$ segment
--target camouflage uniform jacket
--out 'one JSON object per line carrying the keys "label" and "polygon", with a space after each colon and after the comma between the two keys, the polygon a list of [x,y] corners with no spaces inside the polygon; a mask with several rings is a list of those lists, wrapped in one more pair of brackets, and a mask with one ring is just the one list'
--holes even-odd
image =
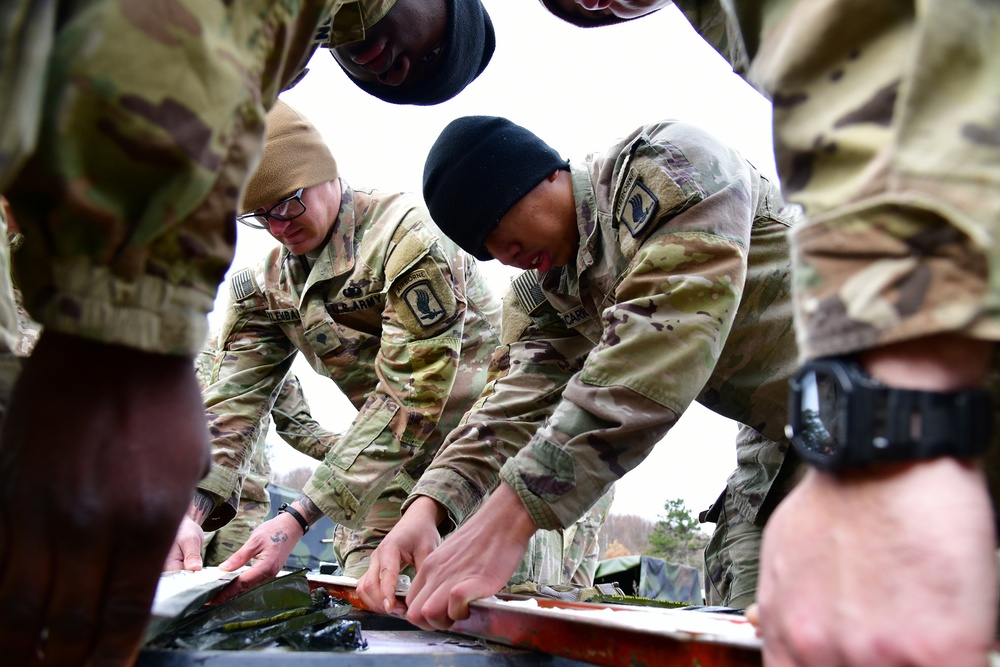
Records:
{"label": "camouflage uniform jacket", "polygon": [[203,393],[214,445],[214,466],[200,487],[216,498],[217,508],[206,526],[229,520],[242,469],[246,468],[262,415],[268,412],[295,353],[300,351],[316,371],[331,378],[359,411],[351,427],[343,433],[303,491],[333,520],[351,528],[360,527],[373,504],[390,481],[410,489],[443,440],[477,398],[486,384],[490,358],[499,342],[499,306],[472,258],[440,234],[420,200],[412,195],[353,190],[344,183],[341,207],[330,238],[312,263],[281,248],[273,249],[256,268],[239,271],[231,279],[231,302],[219,333],[220,352],[216,361],[215,382]]}
{"label": "camouflage uniform jacket", "polygon": [[253,452],[250,471],[242,485],[240,501],[248,500],[260,503],[270,502],[270,497],[266,489],[271,480],[271,469],[266,450],[267,421],[273,421],[277,435],[294,449],[320,462],[335,444],[340,436],[325,428],[314,419],[298,378],[290,371],[282,383],[270,413],[261,424],[261,431]]}
{"label": "camouflage uniform jacket", "polygon": [[[279,437],[296,450],[319,461],[323,459],[326,453],[339,437],[321,425],[313,417],[297,376],[290,371],[283,381],[270,413],[262,418],[258,440],[254,447],[248,473],[241,486],[240,501],[249,500],[260,503],[270,501],[266,489],[271,477],[271,470],[266,450],[266,437],[272,418]],[[208,348],[199,354],[195,360],[196,377],[203,390],[214,382],[215,361],[219,358],[213,337]]]}
{"label": "camouflage uniform jacket", "polygon": [[[261,150],[267,107],[304,72],[304,65],[317,45],[333,46],[362,37],[365,25],[381,18],[395,0],[242,0],[225,3],[184,0],[169,3],[93,0],[82,4],[12,0],[0,12],[0,120],[0,192],[8,196],[27,241],[15,260],[26,307],[36,321],[53,330],[154,352],[193,355],[203,347],[207,334],[205,318],[233,254],[236,203],[243,183]],[[6,298],[0,317],[8,337],[13,336]]]}
{"label": "camouflage uniform jacket", "polygon": [[694,400],[745,425],[737,444],[738,467],[728,482],[742,513],[753,522],[784,458],[787,382],[797,356],[792,325],[787,233],[797,211],[785,205],[775,187],[737,153],[693,126],[670,121],[641,128],[605,153],[571,165],[581,242],[575,264],[541,273],[528,271],[516,279],[504,302],[504,336],[509,370],[492,385],[413,492],[434,497],[460,522],[497,483],[497,474],[517,492],[540,528],[568,527],[616,481],[640,462]]}

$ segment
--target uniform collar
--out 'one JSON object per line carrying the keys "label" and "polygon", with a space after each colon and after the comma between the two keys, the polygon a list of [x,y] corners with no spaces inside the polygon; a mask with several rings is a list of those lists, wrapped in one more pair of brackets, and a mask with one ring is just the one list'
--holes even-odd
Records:
{"label": "uniform collar", "polygon": [[331,235],[311,266],[302,293],[306,294],[313,285],[351,272],[355,264],[355,248],[354,237],[356,232],[355,193],[347,182],[341,179],[341,203],[337,218],[332,226]]}

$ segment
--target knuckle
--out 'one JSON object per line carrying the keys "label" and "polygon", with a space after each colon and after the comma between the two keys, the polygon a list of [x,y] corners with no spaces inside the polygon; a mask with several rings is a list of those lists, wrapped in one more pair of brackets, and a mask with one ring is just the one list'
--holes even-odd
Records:
{"label": "knuckle", "polygon": [[115,628],[123,635],[133,631],[137,628],[143,627],[149,613],[149,602],[132,595],[119,594],[109,599],[104,610],[102,627]]}
{"label": "knuckle", "polygon": [[0,597],[0,625],[11,631],[33,629],[33,626],[38,625],[43,615],[43,607],[40,600],[25,592]]}
{"label": "knuckle", "polygon": [[82,608],[77,608],[53,613],[47,625],[49,633],[49,641],[58,645],[75,645],[88,643],[96,633],[97,625],[96,620],[92,613]]}

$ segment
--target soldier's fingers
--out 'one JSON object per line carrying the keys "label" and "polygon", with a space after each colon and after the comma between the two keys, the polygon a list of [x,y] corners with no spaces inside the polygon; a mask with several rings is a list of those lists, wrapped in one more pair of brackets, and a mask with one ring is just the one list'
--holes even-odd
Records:
{"label": "soldier's fingers", "polygon": [[4,664],[23,665],[34,664],[38,652],[41,648],[40,641],[45,625],[52,568],[50,545],[35,522],[20,523],[4,521],[4,528],[11,535],[18,535],[18,548],[9,550],[0,582],[0,651]]}
{"label": "soldier's fingers", "polygon": [[467,580],[454,586],[451,590],[448,599],[448,607],[447,611],[449,623],[449,627],[453,622],[466,619],[470,616],[469,603],[474,600],[479,599],[482,595],[472,581]]}
{"label": "soldier's fingers", "polygon": [[282,563],[275,564],[259,558],[251,568],[241,574],[218,593],[211,604],[220,604],[264,582],[274,578],[280,570]]}
{"label": "soldier's fingers", "polygon": [[[44,648],[45,664],[66,665],[85,664],[98,633],[107,576],[108,553],[102,546],[108,544],[108,540],[94,539],[94,535],[74,538],[67,532],[56,546],[55,576],[47,623],[47,638]],[[92,544],[89,551],[81,549],[79,545]]]}
{"label": "soldier's fingers", "polygon": [[151,540],[151,544],[145,548],[140,547],[137,540],[118,544],[109,569],[99,629],[98,641],[94,647],[93,664],[111,667],[131,665],[139,650],[142,637],[149,615],[158,580],[158,565],[163,556],[163,547]]}
{"label": "soldier's fingers", "polygon": [[407,615],[408,620],[418,626],[428,630],[447,630],[453,625],[449,613],[451,587],[447,580],[438,584],[429,585],[422,589],[417,597],[412,600],[408,596],[407,601],[409,609]]}
{"label": "soldier's fingers", "polygon": [[196,571],[203,569],[203,562],[200,551],[192,552],[185,555],[183,565],[185,570]]}
{"label": "soldier's fingers", "polygon": [[395,605],[395,591],[400,569],[400,560],[397,552],[394,558],[383,559],[382,564],[379,570],[379,578],[381,593],[382,606],[387,613],[393,613]]}
{"label": "soldier's fingers", "polygon": [[760,617],[758,604],[755,602],[746,608],[745,613],[746,619],[754,626],[757,631],[758,636],[760,636]]}
{"label": "soldier's fingers", "polygon": [[175,571],[185,569],[185,564],[183,555],[179,545],[175,543],[171,548],[163,565],[163,572]]}
{"label": "soldier's fingers", "polygon": [[257,555],[259,550],[252,535],[249,540],[218,567],[224,571],[233,571],[247,564],[249,560]]}

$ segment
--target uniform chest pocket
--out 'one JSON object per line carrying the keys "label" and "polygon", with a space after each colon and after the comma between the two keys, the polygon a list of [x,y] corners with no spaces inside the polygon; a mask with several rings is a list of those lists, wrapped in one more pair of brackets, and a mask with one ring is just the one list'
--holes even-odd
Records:
{"label": "uniform chest pocket", "polygon": [[309,345],[319,357],[323,357],[332,353],[343,347],[342,343],[337,333],[336,328],[331,320],[324,319],[310,326],[304,333],[306,340]]}
{"label": "uniform chest pocket", "polygon": [[[348,432],[340,439],[335,448],[327,457],[327,461],[343,470],[347,470],[353,465],[360,453],[372,444],[386,429],[400,408],[399,404],[383,394],[368,399],[357,416]],[[389,436],[394,441],[395,437],[390,434]]]}

